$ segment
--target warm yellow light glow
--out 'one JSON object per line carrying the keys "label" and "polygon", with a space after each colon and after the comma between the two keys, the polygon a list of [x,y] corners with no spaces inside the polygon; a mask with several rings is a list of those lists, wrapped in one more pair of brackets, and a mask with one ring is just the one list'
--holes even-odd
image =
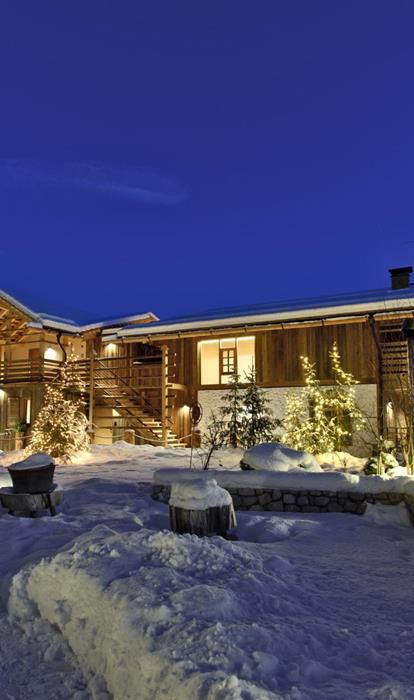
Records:
{"label": "warm yellow light glow", "polygon": [[45,350],[44,354],[44,358],[47,360],[52,360],[57,361],[59,358],[59,353],[55,349],[50,346]]}
{"label": "warm yellow light glow", "polygon": [[112,356],[116,354],[117,350],[117,345],[114,343],[109,343],[105,346],[104,347],[104,355],[107,356]]}
{"label": "warm yellow light glow", "polygon": [[0,389],[0,400],[3,400],[6,396],[6,392],[4,390]]}
{"label": "warm yellow light glow", "polygon": [[26,406],[26,423],[29,425],[31,422],[31,399],[27,399]]}
{"label": "warm yellow light glow", "polygon": [[201,375],[201,384],[205,385],[212,384],[219,384],[219,340],[214,341],[201,341],[199,344]]}
{"label": "warm yellow light glow", "polygon": [[119,417],[120,415],[120,414],[116,409],[112,409],[112,416],[115,417]]}
{"label": "warm yellow light glow", "polygon": [[250,371],[255,368],[255,336],[250,337],[237,338],[237,367],[240,378],[242,382],[246,380],[246,375]]}

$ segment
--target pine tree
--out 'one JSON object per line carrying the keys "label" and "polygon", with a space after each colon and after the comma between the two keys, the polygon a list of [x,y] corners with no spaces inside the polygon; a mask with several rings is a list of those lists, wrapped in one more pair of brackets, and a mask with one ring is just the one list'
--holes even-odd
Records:
{"label": "pine tree", "polygon": [[242,431],[240,442],[243,447],[248,448],[262,442],[270,442],[274,439],[275,431],[280,422],[273,418],[268,406],[270,402],[266,395],[264,390],[257,385],[255,369],[251,368],[247,373],[246,378],[248,385],[243,394],[244,414],[242,421]]}
{"label": "pine tree", "polygon": [[235,448],[240,444],[240,440],[243,429],[243,416],[244,412],[243,399],[243,394],[240,383],[240,377],[236,371],[230,378],[228,391],[222,396],[222,405],[220,408],[220,418],[223,422],[223,426],[222,439],[223,443]]}
{"label": "pine tree", "polygon": [[88,449],[89,439],[86,431],[88,423],[83,410],[82,395],[85,391],[85,385],[79,373],[74,356],[72,356],[61,364],[57,378],[45,388],[44,403],[34,423],[27,449],[27,453],[43,452],[60,459],[67,460],[78,451]]}

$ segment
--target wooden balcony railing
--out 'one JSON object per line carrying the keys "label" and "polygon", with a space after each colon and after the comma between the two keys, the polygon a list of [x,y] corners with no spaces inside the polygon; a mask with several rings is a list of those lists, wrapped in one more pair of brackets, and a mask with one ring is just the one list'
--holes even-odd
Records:
{"label": "wooden balcony railing", "polygon": [[[106,378],[109,380],[116,375],[122,383],[125,383],[134,388],[142,390],[149,390],[160,389],[162,385],[162,364],[156,361],[142,362],[135,358],[124,357],[108,358],[96,358],[94,365],[94,372],[99,387],[99,378],[103,385]],[[22,383],[52,382],[56,379],[61,362],[40,358],[35,360],[13,360],[0,362],[0,385]],[[80,375],[88,387],[90,378],[90,359],[76,361]],[[174,383],[173,368],[166,381]],[[108,369],[107,376],[103,370]]]}
{"label": "wooden balcony railing", "polygon": [[51,360],[41,359],[33,360],[13,360],[0,362],[0,384],[6,384],[38,382],[51,382],[57,377],[60,362]]}

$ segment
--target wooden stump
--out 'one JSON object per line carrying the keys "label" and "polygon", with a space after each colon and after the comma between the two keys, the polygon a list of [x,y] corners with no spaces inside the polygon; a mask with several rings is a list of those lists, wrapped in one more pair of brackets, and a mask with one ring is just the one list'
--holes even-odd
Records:
{"label": "wooden stump", "polygon": [[214,507],[210,507],[203,510],[195,510],[182,508],[170,505],[169,509],[170,513],[170,526],[173,532],[180,534],[194,534],[200,536],[207,536],[213,534],[221,535],[226,538],[228,530],[237,525],[233,504]]}
{"label": "wooden stump", "polygon": [[53,517],[56,513],[56,508],[61,502],[63,495],[63,489],[55,484],[53,490],[35,494],[15,493],[11,487],[0,488],[0,502],[2,506],[8,510],[9,514],[14,515],[18,513],[27,514],[34,517],[38,511],[48,509]]}

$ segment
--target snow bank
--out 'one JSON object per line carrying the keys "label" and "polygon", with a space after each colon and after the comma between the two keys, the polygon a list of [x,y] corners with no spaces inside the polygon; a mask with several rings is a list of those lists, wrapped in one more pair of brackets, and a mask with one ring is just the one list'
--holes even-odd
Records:
{"label": "snow bank", "polygon": [[368,503],[363,517],[376,525],[385,525],[383,526],[397,525],[406,526],[412,528],[412,524],[410,515],[404,503],[401,503],[392,507],[385,505]]}
{"label": "snow bank", "polygon": [[243,457],[243,462],[255,470],[280,471],[284,472],[300,468],[310,471],[319,472],[322,470],[316,459],[309,453],[295,450],[278,443],[263,443],[247,449]]}
{"label": "snow bank", "polygon": [[[152,700],[156,698],[179,698],[183,700],[234,698],[269,699],[277,697],[266,688],[278,666],[276,658],[267,653],[271,628],[263,629],[257,625],[257,605],[266,592],[267,576],[257,572],[257,563],[253,555],[220,538],[178,537],[169,532],[152,532],[148,530],[119,534],[102,525],[77,540],[70,549],[40,563],[24,576],[14,577],[9,606],[10,614],[23,622],[33,617],[33,603],[39,610],[42,617],[60,630],[74,652],[87,678],[103,677],[113,700]],[[255,675],[259,685],[252,681]]]}
{"label": "snow bank", "polygon": [[385,492],[390,492],[414,495],[414,476],[402,476],[388,479],[387,475],[381,476],[368,476],[357,474],[334,472],[309,472],[303,469],[286,472],[277,472],[253,470],[243,471],[229,471],[210,470],[204,472],[193,470],[181,470],[169,468],[155,471],[153,480],[155,484],[169,485],[176,481],[198,478],[214,478],[222,488],[253,488],[283,490],[299,490],[348,491],[375,494]]}
{"label": "snow bank", "polygon": [[232,504],[232,499],[230,493],[219,486],[214,478],[199,479],[183,480],[172,484],[170,500],[169,505],[190,510],[205,510],[211,507],[219,507]]}

